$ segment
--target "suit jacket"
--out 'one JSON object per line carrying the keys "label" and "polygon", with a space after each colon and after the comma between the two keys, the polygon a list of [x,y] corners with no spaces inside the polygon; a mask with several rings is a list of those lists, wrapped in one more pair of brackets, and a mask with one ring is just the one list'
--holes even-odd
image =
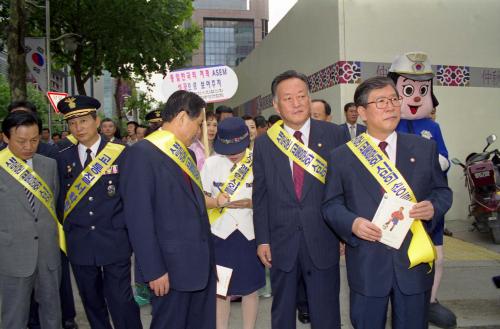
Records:
{"label": "suit jacket", "polygon": [[125,217],[132,245],[143,280],[147,282],[154,280],[167,273],[169,274],[170,288],[181,291],[195,291],[204,289],[208,284],[209,271],[213,269],[213,249],[208,218],[203,194],[193,181],[187,180],[181,168],[163,152],[147,140],[136,142],[129,150],[121,179],[121,192],[124,197]]}
{"label": "suit jacket", "polygon": [[[302,233],[310,256],[315,266],[320,269],[324,269],[338,263],[339,257],[339,241],[333,232],[326,224],[321,213],[321,202],[324,191],[324,185],[311,175],[305,172],[301,201],[296,198],[291,170],[288,157],[282,153],[266,134],[257,138],[254,149],[253,215],[255,232],[257,245],[262,244],[270,244],[272,255],[272,265],[284,271],[290,271],[297,259]],[[330,151],[343,142],[343,138],[340,128],[334,124],[311,119],[309,142],[309,147],[325,159]]]}
{"label": "suit jacket", "polygon": [[[326,221],[347,243],[346,252],[346,263],[350,288],[366,296],[384,297],[388,295],[393,285],[393,280],[397,280],[398,286],[404,294],[415,294],[423,292],[431,288],[434,276],[427,264],[422,264],[410,269],[407,252],[412,235],[410,231],[398,251],[378,242],[371,242],[357,238],[352,232],[352,225],[357,216],[372,220],[383,195],[380,185],[346,145],[335,149],[330,155],[326,190],[323,209]],[[432,230],[437,218],[443,215],[450,208],[452,201],[452,193],[440,168],[435,142],[413,135],[398,133],[396,152],[396,166],[411,187],[418,201],[430,200],[434,207],[434,218],[429,222],[423,222],[428,231]]]}
{"label": "suit jacket", "polygon": [[[122,198],[119,192],[119,179],[123,164],[124,154],[128,150],[124,150],[114,163],[118,168],[118,173],[103,175],[73,209],[63,223],[66,234],[68,258],[73,264],[82,265],[94,265],[101,266],[128,259],[132,255],[124,220]],[[64,201],[67,193],[73,182],[79,175],[83,169],[79,158],[77,145],[72,145],[58,153],[58,162],[61,190],[58,205],[58,211],[61,218],[63,217]],[[107,143],[102,137],[98,150],[98,155]]]}
{"label": "suit jacket", "polygon": [[[1,211],[0,220],[0,273],[7,276],[26,277],[32,275],[37,267],[37,263],[47,266],[52,270],[60,266],[60,257],[57,228],[54,220],[44,205],[35,197],[35,213],[33,213],[23,186],[4,170],[0,168],[0,207]],[[57,199],[59,188],[56,161],[41,155],[35,154],[33,158],[33,169],[45,182],[52,192]]]}
{"label": "suit jacket", "polygon": [[[342,128],[344,137],[344,141],[347,142],[351,140],[351,137],[349,129],[347,123],[344,123],[339,126]],[[358,123],[356,125],[356,136],[358,136],[366,131],[366,126]]]}

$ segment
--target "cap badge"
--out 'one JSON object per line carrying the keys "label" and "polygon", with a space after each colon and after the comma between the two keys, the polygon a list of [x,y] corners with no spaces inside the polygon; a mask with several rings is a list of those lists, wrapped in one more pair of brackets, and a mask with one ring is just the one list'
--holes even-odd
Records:
{"label": "cap badge", "polygon": [[76,99],[75,97],[71,97],[64,100],[64,102],[68,103],[68,105],[70,109],[74,109],[76,106],[76,102],[75,104]]}

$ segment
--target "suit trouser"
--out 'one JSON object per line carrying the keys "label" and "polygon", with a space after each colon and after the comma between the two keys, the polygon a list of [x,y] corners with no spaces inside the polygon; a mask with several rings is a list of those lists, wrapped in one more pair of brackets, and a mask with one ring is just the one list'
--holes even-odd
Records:
{"label": "suit trouser", "polygon": [[2,296],[1,324],[1,328],[7,329],[16,328],[26,328],[28,323],[30,305],[32,292],[34,291],[34,298],[40,305],[40,325],[42,329],[61,329],[61,314],[59,292],[59,287],[61,275],[61,269],[59,266],[55,269],[49,269],[47,264],[38,264],[33,274],[27,277],[19,277],[0,275],[0,292]]}
{"label": "suit trouser", "polygon": [[392,328],[397,329],[423,329],[428,328],[428,315],[430,296],[431,290],[418,294],[412,295],[405,295],[398,286],[394,277],[393,286],[389,295],[384,297],[371,297],[360,294],[352,290],[350,292],[350,316],[352,325],[356,329],[385,329],[389,299],[391,301],[392,317]]}
{"label": "suit trouser", "polygon": [[[62,323],[72,320],[76,317],[76,313],[74,300],[72,288],[71,278],[69,266],[69,262],[67,256],[61,251],[61,280],[59,294],[60,292],[60,297],[62,317]],[[38,312],[39,307],[34,297],[34,293],[33,292],[31,299],[30,313],[28,325],[29,329],[36,329],[40,328],[40,322]]]}
{"label": "suit trouser", "polygon": [[274,267],[271,268],[271,285],[273,290],[272,317],[272,329],[291,329],[296,328],[296,304],[298,281],[302,275],[305,285],[307,298],[309,305],[309,312],[312,329],[329,329],[340,328],[339,283],[339,265],[336,264],[326,269],[317,269],[312,262],[306,247],[304,239],[302,237],[298,257],[295,264],[290,272],[283,271]]}
{"label": "suit trouser", "polygon": [[215,269],[211,269],[210,272],[207,285],[203,290],[187,292],[170,289],[167,295],[160,297],[153,295],[152,302],[152,320],[150,329],[216,329],[216,310],[215,306],[216,298],[216,284]]}
{"label": "suit trouser", "polygon": [[134,300],[131,285],[131,261],[128,259],[123,261],[107,265],[101,266],[72,265],[73,272],[87,317],[92,329],[112,329],[109,318],[110,313],[115,329],[138,329],[142,328],[138,306]]}
{"label": "suit trouser", "polygon": [[305,287],[304,280],[303,278],[300,278],[297,289],[297,311],[300,313],[309,313],[308,307],[307,296]]}

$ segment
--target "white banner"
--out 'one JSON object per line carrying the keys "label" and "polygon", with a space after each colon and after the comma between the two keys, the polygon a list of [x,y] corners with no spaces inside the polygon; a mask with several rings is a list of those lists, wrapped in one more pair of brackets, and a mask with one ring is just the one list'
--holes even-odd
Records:
{"label": "white banner", "polygon": [[199,67],[189,69],[185,69],[169,72],[163,81],[161,89],[166,98],[178,90],[185,90],[196,93],[208,103],[221,102],[232,97],[236,93],[238,86],[238,79],[235,72],[229,67],[224,65]]}
{"label": "white banner", "polygon": [[28,81],[32,82],[38,86],[41,91],[46,92],[47,90],[47,78],[46,61],[45,38],[25,38],[25,43],[26,61],[29,73],[28,74]]}

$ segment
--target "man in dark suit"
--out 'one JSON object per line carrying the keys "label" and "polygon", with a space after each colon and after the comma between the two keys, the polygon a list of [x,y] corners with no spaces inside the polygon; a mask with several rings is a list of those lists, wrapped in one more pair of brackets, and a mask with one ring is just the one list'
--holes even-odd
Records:
{"label": "man in dark suit", "polygon": [[[427,318],[430,290],[433,283],[433,274],[426,262],[410,267],[408,248],[413,235],[410,231],[398,251],[379,242],[382,232],[376,225],[371,222],[382,198],[384,192],[376,180],[354,154],[347,145],[343,145],[332,152],[328,159],[328,174],[323,212],[328,223],[346,242],[346,259],[348,278],[350,289],[350,317],[354,328],[385,329],[388,301],[391,300],[393,328],[423,329],[428,327]],[[410,211],[410,217],[422,220],[426,229],[431,232],[436,219],[443,215],[451,206],[452,195],[440,167],[435,143],[418,136],[396,133],[395,129],[399,121],[401,100],[392,81],[384,77],[377,77],[366,80],[357,88],[354,96],[356,105],[361,117],[367,124],[367,137],[380,146],[380,152],[385,152],[391,164],[395,166],[408,183],[418,201]],[[432,256],[432,248],[429,244],[429,251]]]}
{"label": "man in dark suit", "polygon": [[[271,284],[273,292],[272,321],[272,328],[292,329],[296,326],[295,314],[297,287],[298,280],[303,277],[305,283],[309,306],[310,317],[313,328],[340,328],[339,301],[339,241],[333,232],[324,221],[320,210],[324,189],[324,184],[289,157],[278,148],[269,135],[269,130],[268,134],[257,138],[254,150],[254,181],[253,194],[255,231],[259,257],[266,267],[271,268]],[[343,140],[340,130],[335,124],[310,119],[310,101],[309,90],[306,76],[295,71],[286,71],[275,78],[272,84],[273,106],[283,119],[283,128],[289,135],[293,141],[298,141],[323,158]]]}
{"label": "man in dark suit", "polygon": [[[148,283],[154,294],[152,301],[152,317],[151,328],[194,329],[215,329],[215,306],[216,290],[215,268],[210,228],[204,198],[195,161],[186,149],[196,137],[203,119],[203,110],[207,104],[197,95],[186,91],[178,91],[171,95],[162,111],[163,125],[145,139],[132,146],[128,153],[121,181],[121,191],[125,198],[124,207],[126,223],[138,266],[143,282]],[[173,144],[167,145],[170,140]]]}
{"label": "man in dark suit", "polygon": [[131,250],[124,219],[122,198],[118,190],[120,173],[123,163],[123,152],[125,146],[109,142],[98,134],[99,119],[96,112],[101,105],[96,99],[85,96],[69,96],[58,102],[58,108],[67,121],[71,134],[77,139],[78,143],[60,151],[58,159],[58,166],[62,192],[58,204],[59,213],[64,219],[64,228],[67,240],[67,253],[87,317],[92,328],[112,329],[109,317],[110,313],[115,328],[142,328],[138,307],[134,300],[131,285]]}
{"label": "man in dark suit", "polygon": [[361,134],[366,131],[366,126],[357,123],[358,117],[359,115],[356,107],[354,103],[351,102],[344,105],[344,111],[346,122],[340,125],[343,130],[345,142],[347,142]]}

